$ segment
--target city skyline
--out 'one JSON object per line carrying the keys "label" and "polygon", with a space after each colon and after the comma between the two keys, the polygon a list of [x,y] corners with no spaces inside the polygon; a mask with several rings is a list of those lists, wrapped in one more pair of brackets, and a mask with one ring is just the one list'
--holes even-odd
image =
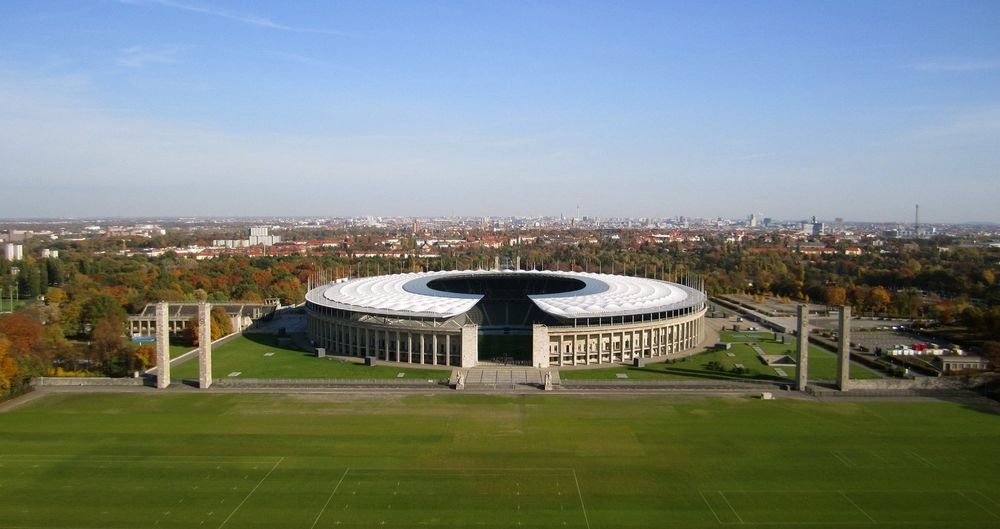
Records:
{"label": "city skyline", "polygon": [[785,2],[676,4],[634,2],[625,4],[429,3],[295,6],[211,1],[125,0],[76,3],[13,2],[0,7],[0,176],[5,192],[4,217],[292,216],[575,215],[606,217],[744,217],[755,210],[777,219],[819,218],[912,223],[914,203],[921,204],[921,223],[1000,222],[1000,98],[1000,6],[987,2],[830,5]]}

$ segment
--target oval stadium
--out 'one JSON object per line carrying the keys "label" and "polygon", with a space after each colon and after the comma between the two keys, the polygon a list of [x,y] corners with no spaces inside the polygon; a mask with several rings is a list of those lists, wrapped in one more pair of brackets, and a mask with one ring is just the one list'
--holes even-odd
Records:
{"label": "oval stadium", "polygon": [[383,361],[468,368],[480,365],[568,366],[631,362],[637,358],[663,360],[695,347],[703,340],[706,296],[698,289],[671,282],[636,277],[591,273],[512,270],[478,270],[412,273],[339,280],[310,290],[305,298],[310,340],[326,354],[376,358]]}

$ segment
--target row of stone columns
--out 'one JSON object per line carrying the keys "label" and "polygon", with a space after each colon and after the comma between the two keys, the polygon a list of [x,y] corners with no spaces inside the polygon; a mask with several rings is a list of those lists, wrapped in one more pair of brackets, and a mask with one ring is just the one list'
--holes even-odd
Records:
{"label": "row of stone columns", "polygon": [[[160,301],[156,306],[156,330],[157,364],[158,365],[156,387],[162,389],[166,388],[171,384],[169,338],[169,303]],[[199,367],[199,387],[203,389],[210,387],[212,382],[211,351],[211,304],[204,302],[200,302],[198,308],[199,336],[199,351],[198,355]]]}
{"label": "row of stone columns", "polygon": [[[847,391],[849,386],[850,358],[850,324],[851,310],[850,306],[841,306],[839,315],[838,328],[837,376],[836,385],[840,391]],[[808,384],[808,354],[809,336],[808,309],[806,305],[797,306],[796,348],[797,356],[795,377],[797,390],[804,391]]]}

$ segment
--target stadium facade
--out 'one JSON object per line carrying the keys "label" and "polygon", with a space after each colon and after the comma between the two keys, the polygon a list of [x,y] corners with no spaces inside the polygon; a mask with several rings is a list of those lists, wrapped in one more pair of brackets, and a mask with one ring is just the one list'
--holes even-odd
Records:
{"label": "stadium facade", "polygon": [[[413,273],[338,280],[308,291],[306,298],[309,336],[313,343],[327,354],[367,357],[401,363],[463,367],[471,367],[486,363],[515,363],[543,367],[631,362],[634,358],[665,359],[697,346],[703,339],[706,297],[701,290],[676,283],[644,278],[590,273],[512,270],[476,270]],[[480,356],[480,343],[511,349],[508,354],[497,354],[493,346],[489,356]]]}

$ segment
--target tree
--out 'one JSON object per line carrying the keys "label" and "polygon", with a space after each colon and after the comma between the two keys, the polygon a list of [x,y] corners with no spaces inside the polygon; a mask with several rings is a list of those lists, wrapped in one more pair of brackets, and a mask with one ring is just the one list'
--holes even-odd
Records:
{"label": "tree", "polygon": [[52,306],[58,306],[67,301],[67,295],[64,289],[57,287],[49,287],[46,296],[46,304]]}
{"label": "tree", "polygon": [[824,292],[827,306],[838,306],[845,305],[847,301],[847,292],[845,288],[838,286],[827,286]]}
{"label": "tree", "polygon": [[223,337],[233,332],[232,322],[225,309],[219,306],[213,306],[210,314],[211,328],[211,335],[213,341]]}
{"label": "tree", "polygon": [[13,387],[17,374],[17,365],[10,353],[12,343],[4,336],[0,335],[0,391],[5,392],[9,391]]}
{"label": "tree", "polygon": [[891,301],[891,297],[888,291],[880,286],[874,288],[868,293],[867,304],[872,311],[876,313],[880,313],[885,311]]}
{"label": "tree", "polygon": [[994,341],[984,341],[981,347],[981,355],[983,359],[990,362],[995,370],[1000,370],[1000,342]]}
{"label": "tree", "polygon": [[135,350],[133,355],[138,365],[137,367],[141,369],[146,369],[155,365],[156,365],[156,347],[151,344],[140,344]]}
{"label": "tree", "polygon": [[188,323],[178,334],[179,338],[181,342],[192,347],[198,346],[200,334],[199,330],[200,328],[198,315],[194,315],[189,319]]}
{"label": "tree", "polygon": [[39,322],[29,317],[24,312],[20,311],[0,317],[0,331],[12,344],[13,353],[17,356],[27,356],[36,353],[40,348],[45,327]]}
{"label": "tree", "polygon": [[126,348],[122,322],[112,312],[103,317],[94,326],[91,339],[90,349],[94,359],[100,363],[108,374],[112,374],[115,369],[114,363]]}

